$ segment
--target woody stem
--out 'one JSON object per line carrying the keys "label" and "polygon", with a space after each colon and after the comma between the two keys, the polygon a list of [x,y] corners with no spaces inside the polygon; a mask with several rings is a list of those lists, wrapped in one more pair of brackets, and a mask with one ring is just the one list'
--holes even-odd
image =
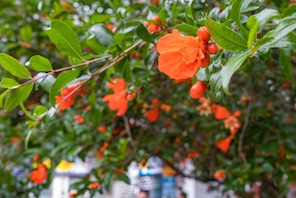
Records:
{"label": "woody stem", "polygon": [[109,55],[101,57],[86,61],[85,62],[74,65],[69,66],[62,68],[54,70],[51,71],[41,76],[34,78],[32,78],[32,79],[25,82],[15,87],[17,88],[21,87],[27,84],[36,82],[36,81],[45,77],[51,75],[62,72],[63,71],[69,70],[74,68],[79,67],[84,65],[88,65],[95,62],[99,61],[103,59],[110,58],[111,56],[112,55]]}

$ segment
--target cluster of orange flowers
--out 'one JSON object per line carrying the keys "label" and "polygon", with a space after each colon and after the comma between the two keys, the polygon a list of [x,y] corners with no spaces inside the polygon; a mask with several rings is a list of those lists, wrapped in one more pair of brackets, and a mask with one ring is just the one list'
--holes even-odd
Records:
{"label": "cluster of orange flowers", "polygon": [[156,97],[152,101],[151,109],[150,110],[146,112],[145,108],[147,107],[145,105],[144,107],[144,111],[147,118],[150,122],[156,122],[158,120],[159,116],[159,109],[166,111],[170,111],[171,110],[171,106],[166,104],[161,104]]}
{"label": "cluster of orange flowers", "polygon": [[125,114],[128,108],[127,94],[126,89],[127,86],[124,80],[119,78],[115,78],[110,81],[112,82],[108,82],[107,85],[108,88],[113,90],[114,93],[113,94],[109,94],[102,98],[103,102],[109,102],[109,104],[108,105],[111,110],[117,110],[117,116],[121,116]]}
{"label": "cluster of orange flowers", "polygon": [[83,119],[80,115],[75,115],[74,118],[75,121],[80,124],[83,124],[85,120],[84,121],[84,117]]}
{"label": "cluster of orange flowers", "polygon": [[153,16],[152,19],[153,20],[156,22],[148,22],[150,21],[145,22],[146,28],[147,26],[147,31],[151,34],[152,34],[161,30],[162,26],[162,22],[158,16]]}
{"label": "cluster of orange flowers", "polygon": [[213,113],[215,114],[215,118],[218,120],[223,120],[224,122],[224,126],[225,128],[230,130],[231,135],[225,138],[218,141],[217,143],[217,147],[223,151],[226,152],[229,150],[231,141],[232,141],[233,137],[241,126],[241,122],[238,120],[238,116],[239,118],[241,114],[238,110],[232,114],[224,107],[220,105],[218,105],[212,102],[207,98],[201,97],[198,101],[202,103],[197,108],[201,115],[203,115],[207,116]]}
{"label": "cluster of orange flowers", "polygon": [[79,94],[82,96],[86,95],[86,91],[85,90],[82,86],[83,82],[78,82],[73,84],[70,85],[70,86],[61,89],[61,96],[55,96],[55,100],[61,110],[64,110],[68,108],[72,105],[74,104],[74,100],[77,94]]}
{"label": "cluster of orange flowers", "polygon": [[108,147],[109,145],[109,143],[105,142],[104,144],[96,154],[97,158],[102,158],[105,151]]}
{"label": "cluster of orange flowers", "polygon": [[46,165],[40,164],[39,164],[37,169],[32,171],[30,175],[30,177],[31,181],[32,181],[37,184],[40,184],[44,182],[47,178],[47,170],[45,166]]}
{"label": "cluster of orange flowers", "polygon": [[105,125],[102,125],[98,127],[97,130],[102,133],[105,133],[107,129]]}
{"label": "cluster of orange flowers", "polygon": [[199,67],[207,67],[210,61],[210,54],[214,54],[217,53],[218,49],[216,45],[212,43],[209,43],[210,35],[206,27],[200,27],[197,33],[198,37],[189,36],[185,36],[181,34],[178,30],[174,29],[171,34],[167,34],[159,39],[157,45],[157,50],[160,55],[159,57],[158,66],[159,71],[164,73],[170,77],[170,78],[178,80],[183,79],[192,78],[197,72]]}

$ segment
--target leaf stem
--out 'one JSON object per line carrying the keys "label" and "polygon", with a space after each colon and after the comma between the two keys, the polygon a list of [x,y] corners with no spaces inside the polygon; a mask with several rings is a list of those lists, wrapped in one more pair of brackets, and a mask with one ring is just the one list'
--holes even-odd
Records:
{"label": "leaf stem", "polygon": [[22,103],[21,101],[20,106],[22,110],[26,116],[33,120],[35,120],[35,118],[29,113],[25,107],[23,101]]}

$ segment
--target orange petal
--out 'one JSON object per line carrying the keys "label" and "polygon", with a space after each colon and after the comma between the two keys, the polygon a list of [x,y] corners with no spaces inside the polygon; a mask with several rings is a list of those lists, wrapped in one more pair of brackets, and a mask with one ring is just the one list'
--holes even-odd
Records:
{"label": "orange petal", "polygon": [[216,119],[221,120],[226,119],[231,116],[230,112],[224,107],[219,105],[216,110],[215,117]]}
{"label": "orange petal", "polygon": [[157,52],[158,50],[159,54],[162,54],[170,52],[176,52],[181,50],[184,46],[184,36],[180,34],[181,33],[177,30],[173,30],[171,34],[168,34],[162,37],[158,40],[157,47]]}
{"label": "orange petal", "polygon": [[179,52],[171,52],[169,53],[163,54],[159,56],[159,63],[158,67],[159,71],[164,73],[173,79],[184,79],[192,77],[196,73],[198,69],[198,65],[197,62],[195,62],[191,64],[188,65],[183,62],[183,58],[181,53]]}

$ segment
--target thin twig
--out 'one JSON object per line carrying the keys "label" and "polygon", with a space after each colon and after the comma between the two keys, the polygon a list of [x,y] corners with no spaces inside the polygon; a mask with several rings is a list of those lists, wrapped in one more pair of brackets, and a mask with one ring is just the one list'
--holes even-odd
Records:
{"label": "thin twig", "polygon": [[45,77],[51,75],[62,72],[63,71],[69,70],[77,67],[85,65],[90,65],[88,64],[93,63],[103,59],[110,58],[111,56],[112,55],[108,55],[106,56],[105,56],[94,59],[86,61],[85,62],[74,65],[69,66],[62,68],[54,70],[51,71],[43,75],[36,78],[32,78],[32,79],[25,82],[15,87],[16,88],[18,88],[30,83],[36,82],[36,81]]}
{"label": "thin twig", "polygon": [[126,116],[121,117],[123,118],[125,124],[125,128],[128,136],[129,136],[131,143],[131,144],[134,150],[135,148],[136,150],[136,146],[131,133],[130,126],[128,120]]}
{"label": "thin twig", "polygon": [[239,155],[243,162],[246,162],[246,159],[242,151],[243,141],[244,137],[249,121],[251,110],[252,105],[252,101],[250,101],[247,108],[247,111],[244,123],[241,134],[240,133],[239,144],[238,149]]}

